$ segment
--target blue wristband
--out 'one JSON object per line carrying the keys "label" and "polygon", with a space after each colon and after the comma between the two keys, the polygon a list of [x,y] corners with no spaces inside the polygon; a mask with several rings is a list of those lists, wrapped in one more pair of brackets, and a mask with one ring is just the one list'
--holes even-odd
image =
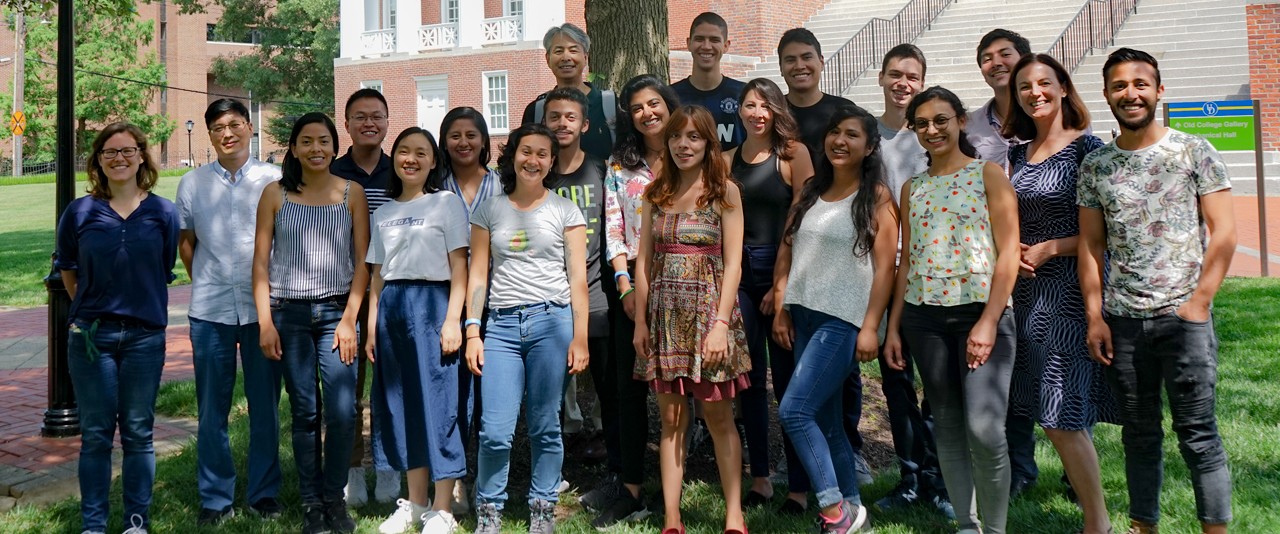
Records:
{"label": "blue wristband", "polygon": [[463,326],[464,329],[472,325],[481,326],[481,322],[480,319],[473,318],[469,318],[464,321]]}
{"label": "blue wristband", "polygon": [[626,276],[631,281],[631,277],[628,271],[619,271],[614,274],[615,285],[621,277]]}

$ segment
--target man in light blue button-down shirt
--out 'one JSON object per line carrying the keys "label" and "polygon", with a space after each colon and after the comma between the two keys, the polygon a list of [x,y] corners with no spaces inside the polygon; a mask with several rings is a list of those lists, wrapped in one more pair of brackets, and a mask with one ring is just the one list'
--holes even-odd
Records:
{"label": "man in light blue button-down shirt", "polygon": [[281,385],[280,362],[266,359],[260,351],[258,319],[253,299],[251,278],[257,205],[264,189],[280,179],[280,168],[257,160],[249,154],[254,133],[248,109],[238,101],[224,98],[211,103],[204,116],[217,161],[184,174],[176,194],[181,228],[179,253],[192,281],[192,296],[189,311],[190,333],[194,357],[198,406],[197,479],[202,508],[197,521],[200,526],[213,526],[233,515],[236,470],[229,445],[227,425],[237,373],[236,354],[240,354],[250,421],[250,435],[246,502],[252,512],[267,519],[280,515],[280,506],[277,500],[281,479],[278,455],[278,407]]}

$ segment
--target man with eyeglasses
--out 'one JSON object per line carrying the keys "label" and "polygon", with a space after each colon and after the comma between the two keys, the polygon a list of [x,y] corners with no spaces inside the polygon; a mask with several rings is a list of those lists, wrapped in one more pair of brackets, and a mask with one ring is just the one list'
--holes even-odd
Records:
{"label": "man with eyeglasses", "polygon": [[282,508],[277,500],[280,484],[278,408],[282,378],[280,362],[265,358],[260,349],[258,319],[252,295],[251,271],[257,206],[263,190],[281,177],[280,168],[260,161],[250,155],[250,144],[254,133],[247,108],[240,101],[224,98],[209,104],[204,119],[218,160],[185,173],[179,184],[176,203],[180,221],[179,254],[192,281],[192,297],[188,313],[194,361],[198,412],[197,457],[197,482],[201,506],[196,525],[213,526],[234,515],[236,471],[228,440],[228,419],[237,372],[236,356],[239,351],[244,374],[244,391],[248,405],[250,436],[245,500],[252,512],[266,519],[279,516]]}
{"label": "man with eyeglasses", "polygon": [[[364,88],[352,93],[345,105],[345,127],[351,139],[351,145],[345,155],[334,160],[330,168],[332,174],[356,182],[365,189],[370,215],[390,199],[385,192],[392,172],[392,160],[383,150],[382,146],[388,133],[388,103],[380,91],[369,88]],[[368,502],[367,482],[365,478],[364,413],[367,406],[365,386],[367,367],[366,354],[356,359],[357,370],[355,436],[348,481],[345,491],[347,504],[355,508]],[[400,493],[400,474],[389,467],[379,448],[379,440],[375,435],[371,440],[371,460],[377,472],[374,496],[378,502],[393,502]],[[359,348],[363,351],[367,329],[368,308],[366,299],[359,313]]]}

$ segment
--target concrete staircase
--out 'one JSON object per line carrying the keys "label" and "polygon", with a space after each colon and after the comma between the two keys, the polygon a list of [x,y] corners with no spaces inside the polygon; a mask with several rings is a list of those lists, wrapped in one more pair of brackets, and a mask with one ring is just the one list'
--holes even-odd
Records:
{"label": "concrete staircase", "polygon": [[[833,0],[806,22],[804,27],[812,31],[819,41],[824,55],[830,57],[872,18],[892,18],[909,0]],[[786,91],[785,85],[779,72],[778,56],[772,54],[756,65],[755,69],[748,73],[746,80],[762,77],[771,79]]]}

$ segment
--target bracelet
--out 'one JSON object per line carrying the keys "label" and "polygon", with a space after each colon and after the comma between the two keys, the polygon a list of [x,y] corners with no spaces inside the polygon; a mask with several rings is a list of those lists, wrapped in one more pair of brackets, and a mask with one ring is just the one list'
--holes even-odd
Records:
{"label": "bracelet", "polygon": [[468,327],[473,325],[477,326],[481,326],[481,322],[480,319],[474,318],[469,318],[464,321],[463,326],[464,329]]}
{"label": "bracelet", "polygon": [[634,287],[620,294],[620,300],[633,292],[634,292]]}
{"label": "bracelet", "polygon": [[474,336],[467,336],[466,339],[478,339],[482,337],[478,334]]}
{"label": "bracelet", "polygon": [[626,276],[631,281],[631,275],[626,271],[619,271],[614,274],[615,285],[621,277]]}
{"label": "bracelet", "polygon": [[712,325],[713,327],[716,322],[722,323],[726,325],[726,327],[730,327],[731,325],[729,321],[725,319],[717,317],[712,321]]}

